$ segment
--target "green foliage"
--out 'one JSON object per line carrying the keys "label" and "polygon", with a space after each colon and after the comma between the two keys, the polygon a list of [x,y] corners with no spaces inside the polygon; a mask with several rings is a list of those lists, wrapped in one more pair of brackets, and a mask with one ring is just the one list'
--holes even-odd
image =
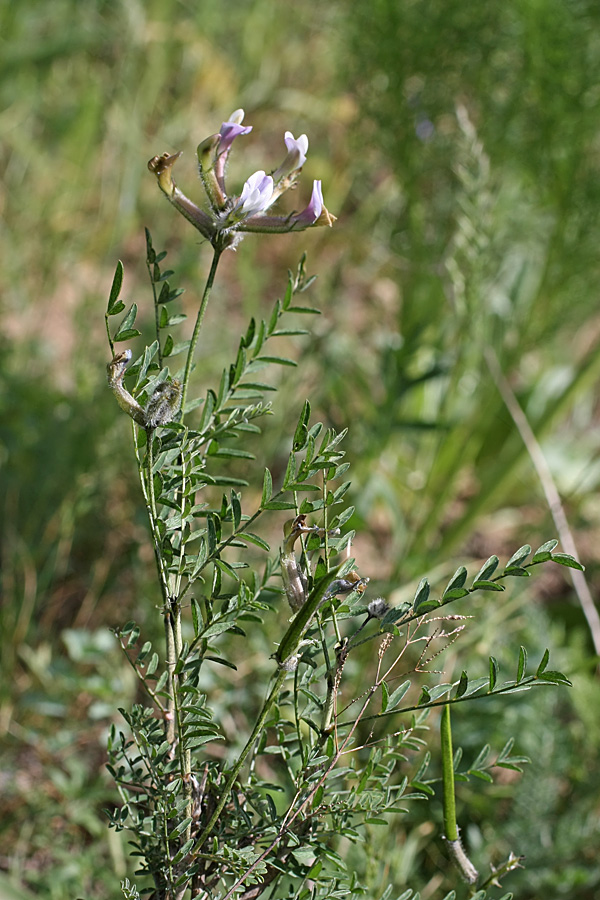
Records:
{"label": "green foliage", "polygon": [[[346,503],[348,466],[341,445],[346,434],[311,423],[311,405],[305,401],[293,433],[288,460],[278,490],[269,467],[263,468],[260,502],[247,512],[248,480],[214,474],[220,460],[255,460],[237,444],[268,409],[261,404],[269,385],[255,380],[255,371],[274,365],[294,365],[293,359],[263,352],[267,340],[306,332],[278,327],[283,315],[316,310],[295,305],[292,299],[309,286],[303,260],[269,318],[248,324],[234,361],[200,402],[190,399],[170,422],[155,426],[120,404],[134,419],[134,445],[162,591],[166,651],[156,650],[133,620],[114,632],[151,705],[121,709],[127,730],[112,727],[109,739],[109,770],[119,788],[122,803],[107,814],[117,833],[128,827],[140,866],[135,875],[151,881],[160,896],[233,894],[240,890],[281,890],[294,897],[310,896],[360,895],[361,887],[339,852],[339,841],[359,842],[365,828],[386,824],[414,801],[435,797],[437,778],[426,777],[431,758],[426,721],[431,710],[521,692],[538,685],[571,684],[562,673],[548,670],[548,650],[532,675],[527,670],[527,652],[520,648],[514,680],[499,681],[499,661],[490,655],[488,676],[471,678],[465,670],[456,683],[441,682],[430,664],[461,636],[464,617],[446,614],[446,607],[478,592],[504,592],[504,578],[529,576],[529,568],[551,561],[581,569],[567,554],[553,554],[557,542],[547,542],[532,555],[528,544],[514,552],[498,575],[499,557],[491,556],[467,586],[468,570],[461,565],[437,598],[423,577],[412,601],[390,607],[382,598],[363,604],[369,578],[359,576],[350,551],[354,532],[342,530],[354,512]],[[273,615],[273,597],[282,593],[274,580],[285,569],[284,592],[295,614],[279,638],[266,694],[235,756],[218,754],[215,744],[233,741],[207,687],[207,673],[214,664],[235,674],[238,658],[227,651],[227,635],[247,639],[248,633]],[[132,366],[132,403],[147,402],[157,378],[171,378],[154,360],[174,339],[162,339],[164,300],[175,299],[159,266],[165,254],[156,254],[147,231],[148,268],[154,294],[156,337]],[[511,755],[514,741],[510,738],[492,761],[486,744],[466,770],[459,770],[460,750],[455,757],[456,779],[492,781],[491,768],[519,770],[526,757]],[[271,555],[269,542],[255,529],[267,517],[288,510],[296,517],[285,526],[280,558],[269,555],[260,575],[253,556],[257,548]],[[136,308],[134,303],[112,337],[109,318],[124,311],[118,298],[123,274],[119,264],[109,299],[106,326],[111,352],[120,333],[132,329]],[[357,652],[371,656],[358,695],[343,675]],[[194,340],[182,349],[189,355],[177,378],[188,384]],[[423,754],[411,773],[410,753]],[[387,730],[405,716],[400,732]],[[502,871],[514,869],[512,855]],[[214,263],[204,298],[214,278]],[[306,525],[308,515],[319,523]]]}

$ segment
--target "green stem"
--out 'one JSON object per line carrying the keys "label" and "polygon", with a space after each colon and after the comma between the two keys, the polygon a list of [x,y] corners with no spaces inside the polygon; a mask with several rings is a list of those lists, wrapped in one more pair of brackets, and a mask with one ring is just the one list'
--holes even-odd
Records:
{"label": "green stem", "polygon": [[459,836],[456,820],[455,789],[450,709],[450,705],[445,705],[442,712],[440,728],[441,744],[442,770],[443,798],[443,813],[445,836],[448,841],[457,841]]}
{"label": "green stem", "polygon": [[224,786],[220,790],[220,799],[191,852],[192,856],[200,849],[209,836],[223,809],[228,801],[231,790],[243,766],[263,728],[265,722],[278,696],[284,681],[289,673],[281,667],[277,673],[274,685],[262,708],[253,730],[246,744],[236,762]]}
{"label": "green stem", "polygon": [[201,327],[214,281],[222,250],[215,248],[211,266],[198,312],[187,355],[182,388],[182,394],[181,409],[182,421],[185,414],[185,408],[187,393],[195,351],[198,340]]}

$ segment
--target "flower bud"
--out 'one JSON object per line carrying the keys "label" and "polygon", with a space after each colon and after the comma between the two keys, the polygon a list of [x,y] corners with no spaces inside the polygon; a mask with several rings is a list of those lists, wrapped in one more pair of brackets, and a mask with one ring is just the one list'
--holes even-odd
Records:
{"label": "flower bud", "polygon": [[173,155],[166,152],[160,156],[156,156],[148,162],[148,167],[156,176],[161,189],[170,199],[173,195],[176,187],[172,175],[172,169],[178,158],[182,155],[182,150]]}
{"label": "flower bud", "polygon": [[219,134],[214,134],[198,145],[197,152],[199,167],[199,173],[210,204],[217,211],[222,211],[226,205],[226,198],[223,185],[217,176],[216,170],[217,154],[221,138]]}

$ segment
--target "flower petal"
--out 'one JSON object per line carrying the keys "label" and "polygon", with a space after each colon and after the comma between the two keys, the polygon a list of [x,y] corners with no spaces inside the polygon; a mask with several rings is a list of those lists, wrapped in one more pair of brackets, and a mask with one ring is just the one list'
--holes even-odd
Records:
{"label": "flower petal", "polygon": [[310,202],[305,209],[294,217],[294,223],[302,227],[307,227],[315,223],[320,216],[324,207],[322,189],[320,180],[313,181],[313,188]]}
{"label": "flower petal", "polygon": [[218,150],[219,154],[225,153],[229,150],[234,139],[240,135],[245,135],[252,131],[252,126],[242,126],[242,125],[232,121],[223,122],[219,132],[221,137]]}
{"label": "flower petal", "polygon": [[252,175],[245,183],[235,208],[235,212],[241,212],[243,218],[249,217],[265,210],[269,207],[272,201],[273,189],[273,178],[265,173],[262,169]]}

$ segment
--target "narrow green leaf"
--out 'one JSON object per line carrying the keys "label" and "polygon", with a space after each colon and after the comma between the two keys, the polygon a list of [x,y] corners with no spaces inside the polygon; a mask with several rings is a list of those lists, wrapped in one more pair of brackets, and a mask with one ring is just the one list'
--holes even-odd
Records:
{"label": "narrow green leaf", "polygon": [[392,692],[389,696],[387,708],[389,710],[394,709],[399,704],[410,688],[411,684],[410,680],[407,680]]}
{"label": "narrow green leaf", "polygon": [[142,333],[138,330],[134,328],[133,329],[121,330],[114,336],[113,341],[116,343],[130,340],[140,335]]}
{"label": "narrow green leaf", "polygon": [[545,670],[540,676],[541,680],[546,681],[553,683],[560,684],[564,684],[568,686],[572,686],[572,682],[561,672],[549,670]]}
{"label": "narrow green leaf", "polygon": [[430,592],[430,586],[427,578],[423,578],[419,583],[415,595],[413,602],[413,608],[415,612],[428,600]]}
{"label": "narrow green leaf", "polygon": [[229,621],[219,621],[207,627],[202,633],[202,638],[207,638],[214,637],[231,630],[235,627],[233,622]]}
{"label": "narrow green leaf", "polygon": [[218,664],[223,665],[237,672],[237,667],[231,662],[223,658],[211,655],[207,655],[204,659],[210,660]]}
{"label": "narrow green leaf", "polygon": [[469,590],[465,588],[457,588],[445,591],[442,599],[444,602],[448,602],[452,600],[459,599],[469,594]]}
{"label": "narrow green leaf", "polygon": [[123,280],[124,271],[122,262],[119,260],[117,264],[113,280],[110,291],[107,309],[107,315],[111,316],[117,314],[125,308],[125,304],[118,302]]}
{"label": "narrow green leaf", "polygon": [[157,668],[159,663],[159,658],[158,653],[154,652],[150,660],[146,669],[146,673],[148,676],[153,675]]}
{"label": "narrow green leaf", "polygon": [[[467,570],[464,566],[460,566],[456,571],[450,580],[442,596],[442,599],[447,599],[448,593],[457,590],[462,589],[467,579]],[[458,596],[463,596],[469,592],[465,591],[466,592]]]}
{"label": "narrow green leaf", "polygon": [[489,755],[491,749],[489,744],[485,744],[475,760],[472,765],[469,769],[469,773],[470,772],[476,769],[481,769],[484,765]]}
{"label": "narrow green leaf", "polygon": [[267,327],[267,335],[270,336],[275,329],[277,324],[278,319],[281,314],[281,304],[280,300],[277,300],[273,308]]}
{"label": "narrow green leaf", "polygon": [[532,564],[545,561],[551,558],[552,551],[555,549],[558,544],[558,540],[554,539],[545,543],[539,547],[534,554],[532,560]]}
{"label": "narrow green leaf", "polygon": [[385,681],[382,681],[381,686],[382,697],[381,702],[381,712],[385,712],[388,707],[389,701],[389,696],[390,696],[388,687]]}
{"label": "narrow green leaf", "polygon": [[540,677],[543,673],[548,665],[549,659],[549,651],[546,647],[542,659],[536,671],[536,677]]}
{"label": "narrow green leaf", "polygon": [[460,698],[466,692],[468,685],[468,677],[467,673],[463,669],[456,691],[455,698]]}
{"label": "narrow green leaf", "polygon": [[138,626],[135,626],[131,633],[127,642],[127,650],[134,646],[138,639],[140,634],[140,630]]}
{"label": "narrow green leaf", "polygon": [[253,358],[256,358],[260,352],[264,343],[266,335],[266,325],[265,320],[261,320],[259,326],[258,332],[257,332],[255,344],[253,352]]}
{"label": "narrow green leaf", "polygon": [[497,681],[498,673],[498,662],[493,656],[489,656],[489,690],[493,691]]}
{"label": "narrow green leaf", "polygon": [[530,572],[526,569],[517,566],[505,567],[503,574],[507,576],[520,577],[530,577]]}
{"label": "narrow green leaf", "polygon": [[153,248],[151,235],[147,227],[145,228],[146,252],[146,259],[149,265],[151,265],[155,262],[156,254]]}
{"label": "narrow green leaf", "polygon": [[262,496],[261,503],[261,507],[265,508],[265,505],[270,499],[272,495],[272,477],[269,469],[266,466],[264,473]]}
{"label": "narrow green leaf", "polygon": [[527,544],[521,547],[511,556],[506,565],[505,570],[512,567],[521,567],[526,558],[531,554],[531,546]]}
{"label": "narrow green leaf", "polygon": [[193,597],[191,600],[191,605],[192,619],[194,632],[194,636],[197,637],[199,633],[200,629],[202,625],[202,616],[201,609],[197,600]]}
{"label": "narrow green leaf", "polygon": [[579,563],[573,556],[563,553],[556,553],[551,556],[552,561],[560,565],[581,571],[585,571],[584,566]]}
{"label": "narrow green leaf", "polygon": [[499,583],[485,580],[479,580],[474,582],[472,586],[472,590],[476,590],[493,591],[500,592],[505,590],[505,586]]}
{"label": "narrow green leaf", "polygon": [[217,546],[217,534],[214,516],[213,514],[207,514],[207,535],[208,555],[212,556],[216,550]]}
{"label": "narrow green leaf", "polygon": [[164,688],[167,682],[168,678],[168,673],[166,669],[161,675],[155,687],[156,693],[160,693]]}
{"label": "narrow green leaf", "polygon": [[498,556],[492,555],[483,565],[475,577],[474,582],[484,582],[489,581],[491,577],[494,573],[499,563]]}
{"label": "narrow green leaf", "polygon": [[295,503],[291,501],[285,501],[273,500],[261,505],[263,510],[284,510],[295,509]]}
{"label": "narrow green leaf", "polygon": [[287,283],[286,292],[282,304],[282,308],[287,311],[289,307],[294,293],[293,288],[293,284],[291,276]]}
{"label": "narrow green leaf", "polygon": [[133,303],[126,315],[121,322],[113,339],[116,342],[128,340],[141,334],[138,330],[132,327],[135,321],[137,314],[137,305]]}
{"label": "narrow green leaf", "polygon": [[308,439],[308,423],[310,419],[311,409],[310,403],[307,399],[305,402],[297,424],[293,440],[293,452],[301,452],[306,446]]}
{"label": "narrow green leaf", "polygon": [[241,522],[242,512],[239,494],[232,490],[230,494],[232,518],[234,530],[238,530]]}
{"label": "narrow green leaf", "polygon": [[479,770],[475,769],[471,769],[468,773],[480,779],[489,783],[493,783],[493,778],[489,773]]}
{"label": "narrow green leaf", "polygon": [[433,796],[435,793],[434,789],[429,785],[422,782],[416,781],[411,781],[410,785],[412,789],[421,791],[428,795]]}
{"label": "narrow green leaf", "polygon": [[527,658],[527,651],[525,647],[521,646],[520,645],[518,666],[516,679],[517,683],[521,681],[524,676],[526,672]]}
{"label": "narrow green leaf", "polygon": [[277,364],[290,367],[297,367],[297,362],[289,358],[282,357],[276,356],[261,356],[257,357],[257,361],[272,364]]}
{"label": "narrow green leaf", "polygon": [[270,545],[261,537],[253,533],[245,531],[239,536],[243,541],[247,541],[257,546],[266,551],[270,551]]}

